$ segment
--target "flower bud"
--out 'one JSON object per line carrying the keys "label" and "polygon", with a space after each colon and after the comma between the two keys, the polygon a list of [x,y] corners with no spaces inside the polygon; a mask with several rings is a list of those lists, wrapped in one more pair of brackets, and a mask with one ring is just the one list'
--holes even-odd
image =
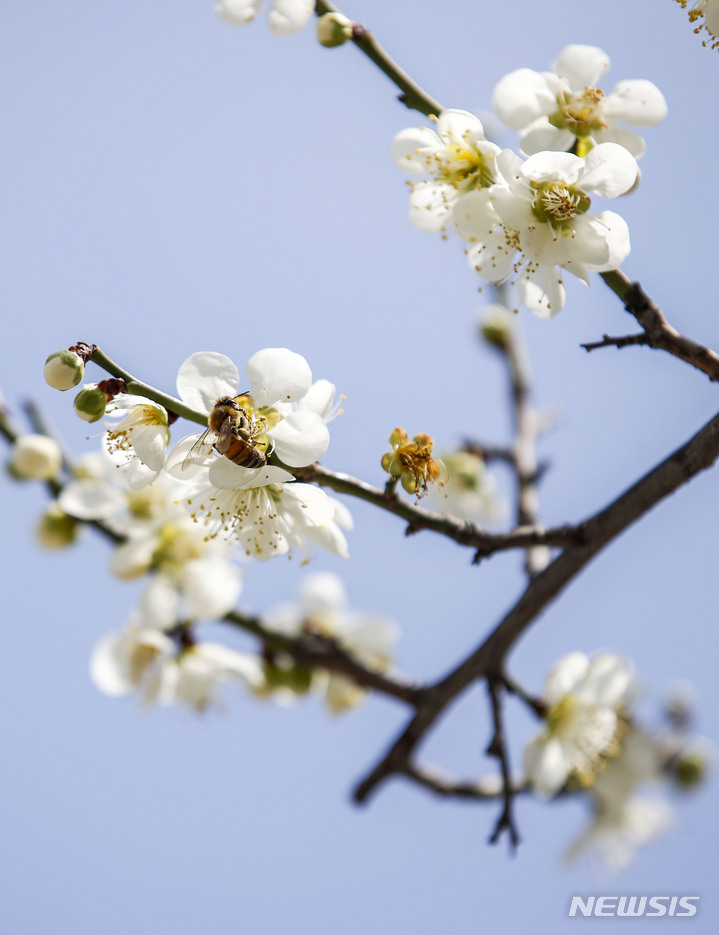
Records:
{"label": "flower bud", "polygon": [[51,354],[46,360],[43,373],[46,381],[50,386],[61,391],[65,391],[79,384],[84,374],[84,363],[81,357],[75,352],[71,350],[61,350]]}
{"label": "flower bud", "polygon": [[47,480],[54,477],[59,472],[62,462],[62,455],[58,444],[50,437],[38,434],[28,434],[18,438],[11,452],[9,464],[9,470],[14,477],[21,479]]}
{"label": "flower bud", "polygon": [[74,543],[78,536],[80,527],[78,521],[61,510],[57,503],[53,503],[41,517],[36,527],[36,535],[39,542],[43,547],[50,549],[57,549],[65,547]]}
{"label": "flower bud", "polygon": [[97,384],[87,384],[81,390],[74,399],[74,408],[77,415],[83,420],[87,422],[95,422],[101,419],[105,414],[107,402],[107,397],[103,390],[99,388]]}
{"label": "flower bud", "polygon": [[318,39],[321,45],[328,48],[338,47],[344,44],[352,38],[353,30],[353,22],[339,12],[329,12],[321,16],[317,22],[317,33]]}
{"label": "flower bud", "polygon": [[492,305],[487,310],[488,314],[483,318],[480,324],[480,332],[483,339],[490,345],[500,350],[507,350],[512,340],[512,321],[511,314],[503,305]]}

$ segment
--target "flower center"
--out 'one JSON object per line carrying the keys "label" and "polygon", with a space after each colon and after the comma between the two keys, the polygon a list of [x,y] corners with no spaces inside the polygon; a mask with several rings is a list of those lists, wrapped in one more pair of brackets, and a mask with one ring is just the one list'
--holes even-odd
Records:
{"label": "flower center", "polygon": [[454,143],[447,145],[443,151],[436,157],[438,162],[437,175],[438,180],[450,185],[459,191],[466,192],[477,189],[486,188],[494,184],[495,178],[492,164],[494,160],[491,156],[487,156],[472,143],[467,141],[466,145]]}
{"label": "flower center", "polygon": [[539,182],[530,181],[530,186],[536,192],[532,205],[533,214],[541,222],[548,223],[558,232],[568,237],[571,233],[571,222],[573,218],[584,213],[589,209],[591,201],[584,191],[576,186],[570,185],[561,179]]}
{"label": "flower center", "polygon": [[551,125],[559,129],[566,129],[578,138],[588,137],[607,126],[603,116],[605,96],[603,91],[597,88],[586,87],[580,95],[564,94],[557,99],[558,109],[548,118]]}

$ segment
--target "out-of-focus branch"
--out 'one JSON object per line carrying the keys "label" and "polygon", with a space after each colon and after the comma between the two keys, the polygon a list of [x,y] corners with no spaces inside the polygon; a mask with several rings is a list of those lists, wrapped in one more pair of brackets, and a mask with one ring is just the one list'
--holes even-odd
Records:
{"label": "out-of-focus branch", "polygon": [[531,580],[519,600],[475,651],[445,677],[427,689],[423,701],[418,705],[415,715],[381,760],[355,790],[355,801],[364,802],[382,781],[391,775],[404,772],[418,745],[448,705],[470,684],[478,679],[501,675],[504,658],[516,641],[594,556],[610,542],[658,503],[681,487],[700,472],[712,466],[719,456],[719,414],[683,445],[667,457],[608,506],[580,525],[586,536],[583,544],[568,547],[541,573]]}
{"label": "out-of-focus branch", "polygon": [[[402,775],[436,795],[445,798],[455,798],[479,801],[496,801],[504,796],[504,785],[500,775],[480,778],[476,780],[458,780],[443,773],[433,767],[425,766],[420,767],[409,762],[402,771]],[[515,781],[510,787],[512,796],[528,792],[531,786],[523,780]]]}
{"label": "out-of-focus branch", "polygon": [[596,348],[609,346],[622,347],[633,344],[639,344],[662,350],[682,360],[707,375],[711,381],[719,382],[719,356],[714,351],[683,336],[670,325],[662,312],[643,290],[639,283],[630,281],[621,271],[615,270],[600,274],[606,283],[624,303],[625,308],[637,321],[644,331],[644,335],[634,335],[623,338],[611,338],[605,335],[603,341],[582,346],[589,351]]}
{"label": "out-of-focus branch", "polygon": [[508,834],[512,850],[516,849],[520,841],[519,834],[514,821],[513,810],[513,791],[510,771],[508,750],[505,739],[502,707],[500,693],[502,689],[502,681],[495,677],[488,677],[487,683],[491,704],[493,723],[493,736],[486,753],[499,759],[502,781],[502,793],[503,807],[493,832],[489,839],[490,843],[496,843],[505,830]]}
{"label": "out-of-focus branch", "polygon": [[265,626],[259,618],[234,611],[224,615],[223,621],[253,634],[269,649],[290,655],[298,664],[307,668],[319,668],[345,675],[358,684],[416,707],[424,695],[421,686],[403,679],[399,676],[390,676],[364,666],[342,648],[337,641],[318,634],[308,633],[295,637],[280,633]]}
{"label": "out-of-focus branch", "polygon": [[[388,54],[378,43],[371,32],[359,24],[353,24],[352,42],[403,92],[397,98],[410,109],[416,110],[427,116],[440,114],[443,109],[441,104],[430,97]],[[316,0],[315,9],[318,16],[331,12],[341,12],[333,3]]]}

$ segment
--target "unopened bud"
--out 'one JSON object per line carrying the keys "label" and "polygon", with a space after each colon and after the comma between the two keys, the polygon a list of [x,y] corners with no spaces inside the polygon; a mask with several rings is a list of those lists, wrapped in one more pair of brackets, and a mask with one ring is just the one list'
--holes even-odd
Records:
{"label": "unopened bud", "polygon": [[88,384],[81,389],[75,398],[74,403],[74,408],[77,415],[83,420],[87,422],[95,422],[101,419],[105,414],[107,402],[107,396],[103,390],[96,384]]}
{"label": "unopened bud", "polygon": [[74,543],[78,537],[80,525],[77,520],[62,511],[57,503],[53,503],[40,519],[36,527],[36,536],[41,545],[49,549],[56,549],[63,548]]}
{"label": "unopened bud", "polygon": [[48,357],[45,364],[43,373],[46,381],[53,388],[64,391],[74,387],[80,383],[84,374],[84,363],[81,357],[74,351],[65,349],[55,352]]}
{"label": "unopened bud", "polygon": [[501,350],[508,350],[512,337],[513,326],[511,314],[503,305],[492,305],[487,310],[488,314],[481,320],[480,331],[482,337],[488,344]]}
{"label": "unopened bud", "polygon": [[62,462],[62,455],[59,445],[50,437],[39,434],[28,434],[18,438],[11,452],[9,464],[9,470],[14,477],[21,479],[47,480],[56,476],[60,469]]}
{"label": "unopened bud", "polygon": [[317,22],[317,34],[320,44],[325,47],[330,48],[341,46],[351,39],[353,34],[353,22],[339,12],[328,12],[321,16]]}

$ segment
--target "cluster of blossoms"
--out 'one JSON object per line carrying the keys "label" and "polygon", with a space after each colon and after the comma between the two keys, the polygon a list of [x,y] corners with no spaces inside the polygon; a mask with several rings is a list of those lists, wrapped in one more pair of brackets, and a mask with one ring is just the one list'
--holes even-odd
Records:
{"label": "cluster of blossoms", "polygon": [[[638,694],[638,686],[630,663],[615,654],[601,653],[590,660],[585,654],[574,651],[556,665],[547,679],[542,703],[546,728],[527,745],[524,758],[525,775],[538,795],[551,796],[566,790],[582,790],[589,798],[593,814],[590,825],[570,847],[567,857],[573,860],[591,849],[599,852],[610,869],[621,869],[631,862],[636,851],[667,830],[673,822],[673,812],[667,800],[656,791],[662,781],[672,777],[680,787],[688,788],[701,780],[712,757],[694,743],[687,743],[680,729],[664,737],[653,737],[636,725],[631,708]],[[656,790],[646,795],[647,788]]]}
{"label": "cluster of blossoms", "polygon": [[666,104],[660,91],[648,80],[621,81],[608,96],[595,85],[610,64],[602,49],[571,45],[562,52],[550,72],[540,73],[523,68],[505,77],[495,89],[494,106],[503,122],[520,132],[521,157],[486,140],[481,122],[470,113],[450,109],[440,114],[433,128],[405,129],[394,138],[392,153],[395,163],[406,172],[422,178],[411,186],[410,219],[418,228],[432,232],[454,228],[469,245],[466,253],[473,268],[487,281],[497,284],[513,278],[522,304],[541,317],[556,315],[565,302],[564,270],[588,283],[590,272],[603,272],[618,268],[631,250],[627,223],[615,212],[590,213],[593,194],[612,199],[629,191],[638,181],[637,159],[645,152],[642,138],[628,128],[615,125],[619,121],[642,127],[654,125],[666,116]]}

